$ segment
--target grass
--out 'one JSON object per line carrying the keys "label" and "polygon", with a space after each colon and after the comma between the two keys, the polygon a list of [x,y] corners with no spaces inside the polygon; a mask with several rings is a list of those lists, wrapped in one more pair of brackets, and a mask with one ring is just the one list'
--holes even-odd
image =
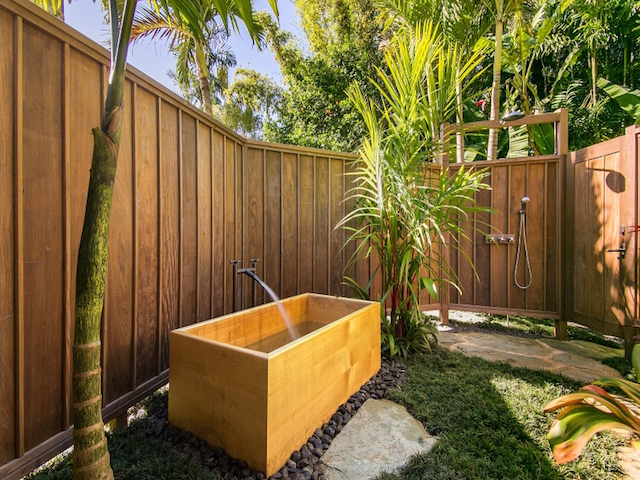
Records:
{"label": "grass", "polygon": [[[589,444],[578,461],[559,467],[553,459],[546,436],[555,414],[543,415],[542,408],[551,400],[579,388],[581,384],[565,377],[547,372],[533,371],[471,357],[436,346],[432,354],[414,355],[407,360],[407,377],[400,391],[389,392],[393,400],[402,404],[439,440],[428,454],[417,456],[397,475],[383,474],[378,480],[412,479],[604,479],[623,479],[623,473],[616,460],[616,450],[627,441],[610,433],[599,434]],[[167,394],[166,389],[149,397],[128,412],[136,418],[127,430],[107,434],[115,477],[119,479],[187,479],[220,480],[217,475],[168,443],[142,435],[146,417],[166,408]],[[71,455],[57,459],[41,471],[30,475],[29,479],[72,479]],[[554,322],[510,317],[510,330],[517,326],[525,334],[551,335]],[[631,373],[631,364],[619,356],[609,356],[609,346],[596,348],[592,352],[599,360],[624,373]],[[506,329],[506,319],[494,318],[483,328]]]}
{"label": "grass", "polygon": [[[133,414],[136,418],[126,429],[108,433],[107,435],[112,467],[116,480],[221,480],[218,475],[200,464],[198,460],[178,450],[170,443],[143,435],[147,415],[152,415],[162,408],[166,408],[166,399],[167,393],[166,389],[148,397],[130,410],[128,414]],[[71,453],[57,457],[45,467],[27,476],[27,480],[63,480],[72,479],[72,458]]]}
{"label": "grass", "polygon": [[553,459],[546,435],[555,415],[543,415],[542,408],[550,400],[579,388],[580,384],[564,377],[546,372],[531,371],[469,357],[438,347],[431,354],[410,357],[407,362],[407,377],[400,391],[392,392],[392,399],[405,405],[412,414],[423,423],[430,433],[440,438],[430,453],[415,457],[398,475],[384,474],[379,480],[404,479],[618,479],[624,476],[616,460],[616,448],[625,442],[611,433],[601,434],[592,440],[579,460],[559,467]]}

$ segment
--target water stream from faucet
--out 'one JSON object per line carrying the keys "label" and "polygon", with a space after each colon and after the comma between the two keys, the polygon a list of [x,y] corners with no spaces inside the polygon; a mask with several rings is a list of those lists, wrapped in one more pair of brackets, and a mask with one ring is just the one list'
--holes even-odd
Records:
{"label": "water stream from faucet", "polygon": [[247,269],[240,272],[245,274],[251,278],[261,286],[271,297],[275,303],[286,325],[292,340],[299,339],[300,335],[291,319],[285,310],[279,298],[273,290],[261,279],[251,270]]}

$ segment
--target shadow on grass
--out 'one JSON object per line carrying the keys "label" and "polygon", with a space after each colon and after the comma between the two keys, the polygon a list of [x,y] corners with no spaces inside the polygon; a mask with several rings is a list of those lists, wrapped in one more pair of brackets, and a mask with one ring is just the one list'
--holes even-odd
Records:
{"label": "shadow on grass", "polygon": [[553,459],[546,436],[554,416],[541,414],[543,406],[553,398],[579,388],[580,384],[558,375],[517,368],[473,358],[442,348],[436,348],[431,355],[414,356],[407,361],[407,377],[400,391],[390,392],[393,400],[405,405],[412,414],[423,423],[430,433],[440,438],[429,454],[417,456],[397,475],[383,474],[380,479],[600,479],[622,479],[622,474],[615,457],[615,450],[622,440],[610,434],[598,435],[588,446],[580,460],[563,466],[558,466]]}
{"label": "shadow on grass", "polygon": [[[200,464],[199,460],[179,451],[170,443],[154,438],[150,438],[143,434],[146,414],[152,415],[166,405],[166,392],[153,394],[138,405],[145,410],[145,415],[130,424],[127,429],[108,434],[108,443],[114,475],[117,480],[221,480],[218,475]],[[28,480],[72,480],[72,466],[71,453],[57,459],[45,468],[28,476]]]}

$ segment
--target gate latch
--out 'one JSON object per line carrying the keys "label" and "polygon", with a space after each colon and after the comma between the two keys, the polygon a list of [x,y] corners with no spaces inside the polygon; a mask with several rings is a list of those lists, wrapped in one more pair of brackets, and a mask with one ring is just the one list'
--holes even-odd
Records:
{"label": "gate latch", "polygon": [[622,241],[620,248],[607,250],[607,253],[619,253],[619,257],[620,259],[624,259],[626,254],[626,244]]}

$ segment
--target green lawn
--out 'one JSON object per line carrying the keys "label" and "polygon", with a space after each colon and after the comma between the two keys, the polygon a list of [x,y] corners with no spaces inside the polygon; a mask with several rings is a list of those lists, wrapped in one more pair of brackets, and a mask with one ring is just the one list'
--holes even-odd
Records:
{"label": "green lawn", "polygon": [[[616,461],[616,448],[626,442],[610,433],[599,434],[587,447],[580,460],[560,467],[553,460],[546,435],[554,416],[541,414],[543,406],[557,396],[576,390],[581,384],[562,376],[512,367],[465,356],[436,346],[432,354],[414,355],[407,360],[407,376],[401,390],[391,392],[391,399],[403,404],[439,441],[430,453],[417,457],[398,475],[382,475],[379,480],[406,479],[618,479],[624,477]],[[132,423],[126,431],[109,434],[109,447],[115,475],[118,479],[193,479],[218,480],[218,476],[168,443],[141,434],[144,429],[144,417]],[[71,456],[60,458],[46,469],[27,478],[34,479],[71,479]],[[152,395],[137,407],[150,414],[166,408],[167,391]]]}
{"label": "green lawn", "polygon": [[416,457],[399,475],[382,475],[381,479],[622,479],[622,472],[616,461],[615,450],[624,441],[609,433],[599,435],[587,447],[580,460],[563,466],[558,466],[553,459],[546,436],[554,415],[544,415],[541,410],[545,404],[556,397],[579,388],[580,384],[559,375],[517,368],[469,357],[438,347],[429,355],[412,356],[407,362],[407,377],[400,391],[392,392],[392,399],[404,405],[439,441],[430,453]]}

